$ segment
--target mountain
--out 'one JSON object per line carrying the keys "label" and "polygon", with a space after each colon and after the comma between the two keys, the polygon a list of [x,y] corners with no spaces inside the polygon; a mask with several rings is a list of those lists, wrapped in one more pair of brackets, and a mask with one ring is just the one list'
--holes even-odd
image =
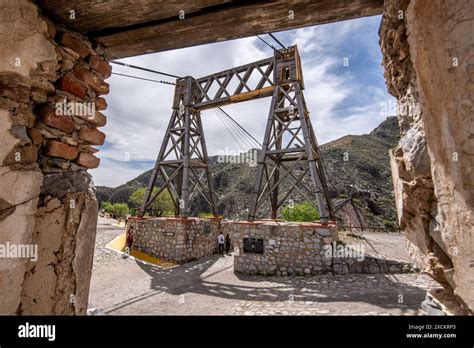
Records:
{"label": "mountain", "polygon": [[[396,215],[388,151],[396,145],[399,139],[399,129],[396,117],[389,117],[369,134],[361,135],[349,135],[320,146],[320,150],[324,160],[328,184],[334,201],[353,196],[351,207],[344,207],[338,215],[338,219],[344,223],[358,224],[353,216],[359,211],[363,225],[371,225],[383,226],[386,221],[396,221]],[[253,187],[257,168],[244,164],[218,163],[218,156],[211,156],[210,162],[214,175],[214,185],[218,198],[218,207],[219,213],[230,219],[244,219]],[[123,185],[113,188],[102,186],[96,186],[98,202],[109,201],[113,203],[126,202],[130,206],[134,206],[128,199],[132,192],[138,188],[147,186],[152,171],[149,170]],[[209,211],[207,203],[197,194],[191,202],[191,211],[195,214]],[[261,216],[269,216],[270,210],[268,202],[260,210]],[[292,198],[296,201],[300,198],[296,193]],[[283,193],[287,189],[284,184],[281,190]]]}

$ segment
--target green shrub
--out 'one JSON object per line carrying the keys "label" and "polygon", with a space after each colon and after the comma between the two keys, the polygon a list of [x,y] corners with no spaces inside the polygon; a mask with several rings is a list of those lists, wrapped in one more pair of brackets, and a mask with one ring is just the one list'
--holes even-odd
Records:
{"label": "green shrub", "polygon": [[[172,198],[167,190],[163,190],[158,196],[151,204],[148,208],[157,216],[165,216],[174,213],[174,206]],[[143,187],[136,190],[130,195],[129,199],[135,206],[139,208],[142,206],[145,199],[146,192],[146,188]],[[154,187],[152,193],[151,198],[155,195],[159,188]]]}
{"label": "green shrub", "polygon": [[116,217],[126,217],[129,211],[128,205],[125,203],[117,203],[112,205],[112,211]]}
{"label": "green shrub", "polygon": [[284,221],[299,222],[309,222],[321,219],[317,209],[308,201],[296,204],[292,206],[290,205],[283,207],[282,212],[282,216]]}
{"label": "green shrub", "polygon": [[108,213],[112,213],[112,210],[113,204],[107,201],[103,202],[102,201],[101,207],[104,211],[104,212]]}
{"label": "green shrub", "polygon": [[398,228],[397,224],[393,221],[388,220],[384,220],[383,222],[386,229],[391,230],[397,230]]}

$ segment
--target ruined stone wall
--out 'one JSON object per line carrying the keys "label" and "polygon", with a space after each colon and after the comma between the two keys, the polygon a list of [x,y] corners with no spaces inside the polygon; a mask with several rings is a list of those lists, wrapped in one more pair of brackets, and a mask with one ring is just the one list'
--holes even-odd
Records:
{"label": "ruined stone wall", "polygon": [[401,132],[400,143],[390,154],[399,223],[409,240],[408,249],[420,267],[429,273],[447,289],[452,290],[465,309],[474,309],[474,278],[472,267],[473,239],[473,151],[473,65],[473,49],[472,38],[474,34],[473,15],[474,9],[469,1],[441,0],[428,1],[406,0],[386,0],[380,31],[380,42],[385,70],[385,76],[389,92],[399,100],[398,116]]}
{"label": "ruined stone wall", "polygon": [[164,218],[129,218],[129,226],[133,226],[134,232],[134,237],[133,248],[163,260],[181,263],[187,262],[211,255],[217,251],[217,239],[220,229],[220,223],[218,219],[186,218],[188,219],[162,217]]}
{"label": "ruined stone wall", "polygon": [[25,258],[3,258],[0,263],[0,314],[86,314],[97,216],[97,204],[87,169],[98,167],[99,161],[92,146],[104,144],[105,135],[96,128],[105,125],[106,117],[99,111],[106,108],[106,101],[99,95],[108,93],[108,86],[103,80],[110,76],[111,68],[101,55],[100,47],[93,48],[87,39],[53,24],[38,12],[37,6],[29,1],[5,0],[0,15],[0,99],[0,244],[38,246],[38,259],[33,261]]}

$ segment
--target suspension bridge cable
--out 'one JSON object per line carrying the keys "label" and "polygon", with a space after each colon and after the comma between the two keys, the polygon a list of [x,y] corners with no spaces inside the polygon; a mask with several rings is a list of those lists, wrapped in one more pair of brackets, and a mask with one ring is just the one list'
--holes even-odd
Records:
{"label": "suspension bridge cable", "polygon": [[221,115],[219,116],[221,121],[224,125],[228,131],[237,143],[241,150],[241,151],[245,152],[246,150],[246,145],[244,140],[239,135],[232,127],[232,125],[230,125],[226,119],[226,118]]}
{"label": "suspension bridge cable", "polygon": [[254,141],[246,134],[231,121],[231,118],[228,118],[226,114],[221,112],[222,116],[226,119],[234,130],[244,142],[248,145],[249,149],[249,150],[253,148],[258,147]]}
{"label": "suspension bridge cable", "polygon": [[237,143],[243,151],[245,151],[240,143],[236,138],[229,128],[228,127],[224,122],[224,120],[223,120],[221,115],[218,114],[215,110],[214,108],[214,110],[216,114],[224,125],[225,127]]}
{"label": "suspension bridge cable", "polygon": [[254,137],[242,126],[233,118],[225,111],[220,107],[218,109],[223,113],[231,120],[244,132],[260,147],[262,147],[262,144]]}
{"label": "suspension bridge cable", "polygon": [[[240,131],[239,130],[230,120],[224,113],[221,113],[222,118],[223,118],[232,129],[235,133],[234,134],[241,139],[241,141],[251,148],[254,146],[249,138],[246,137],[245,134]],[[219,112],[219,110],[216,110],[216,112]]]}
{"label": "suspension bridge cable", "polygon": [[[217,109],[213,109],[214,111],[228,131],[237,143],[243,152],[247,151],[243,148],[243,147],[239,142],[232,132],[230,128],[228,128],[225,121],[226,117],[224,117],[224,114],[219,114]],[[235,164],[231,162],[232,163],[229,163],[219,170],[213,173],[214,176],[229,169],[230,168]],[[228,119],[227,122],[229,122]]]}
{"label": "suspension bridge cable", "polygon": [[252,147],[258,146],[258,142],[251,134],[246,131],[244,127],[243,127],[234,119],[226,112],[223,109],[219,108],[219,110],[223,116],[227,118],[233,127],[240,136],[247,141],[248,144]]}
{"label": "suspension bridge cable", "polygon": [[136,69],[154,73],[170,77],[173,77],[178,79],[182,78],[182,77],[171,74],[166,73],[150,69],[138,66],[120,62],[116,61],[111,61],[109,62],[118,65],[124,66]]}
{"label": "suspension bridge cable", "polygon": [[268,33],[268,35],[270,35],[283,49],[287,49],[286,48],[272,33]]}
{"label": "suspension bridge cable", "polygon": [[251,148],[252,146],[248,139],[241,135],[236,127],[230,121],[225,115],[221,113],[221,116],[224,121],[233,133],[234,134],[236,138],[240,140],[241,150],[244,152],[248,151],[248,148]]}
{"label": "suspension bridge cable", "polygon": [[277,51],[277,49],[276,49],[270,44],[260,37],[261,36],[256,35],[256,37],[262,41],[268,46],[274,50]]}
{"label": "suspension bridge cable", "polygon": [[112,72],[113,75],[115,75],[132,78],[142,80],[159,83],[171,85],[175,85],[175,83],[167,81],[161,80],[157,80],[145,78],[129,75],[125,74],[117,73]]}

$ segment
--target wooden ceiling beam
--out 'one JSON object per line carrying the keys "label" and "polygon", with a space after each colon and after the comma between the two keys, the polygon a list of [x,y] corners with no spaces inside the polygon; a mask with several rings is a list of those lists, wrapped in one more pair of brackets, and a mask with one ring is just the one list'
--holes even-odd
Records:
{"label": "wooden ceiling beam", "polygon": [[[35,1],[45,13],[59,22],[78,32],[85,33],[106,29],[126,27],[172,18],[178,18],[179,11],[183,10],[187,14],[191,14],[209,7],[220,5],[231,2],[233,0],[192,0],[192,1],[146,0],[40,0]],[[71,11],[74,11],[74,18],[71,18]]]}
{"label": "wooden ceiling beam", "polygon": [[[283,0],[225,1],[211,0],[181,1],[126,0],[116,1],[110,0],[101,2],[90,0],[81,1],[77,0],[37,0],[44,11],[55,19],[67,24],[70,28],[86,34],[92,39],[103,45],[109,58],[114,59],[181,48],[214,42],[223,41],[327,23],[382,14],[384,0]],[[76,6],[76,21],[68,23],[69,8]],[[180,7],[185,10],[185,19],[179,19],[178,14]],[[292,10],[294,17],[290,19]]]}

